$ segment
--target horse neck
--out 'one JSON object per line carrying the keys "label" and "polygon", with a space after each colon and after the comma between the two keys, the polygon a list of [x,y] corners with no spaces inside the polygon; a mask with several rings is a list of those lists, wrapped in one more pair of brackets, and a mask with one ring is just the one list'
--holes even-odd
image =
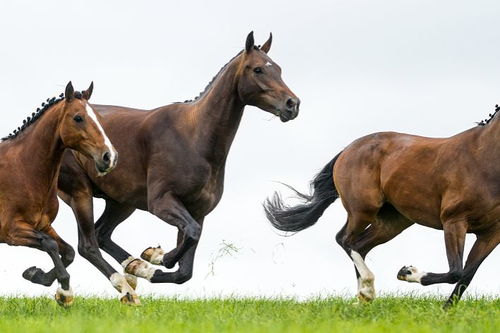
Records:
{"label": "horse neck", "polygon": [[223,164],[225,161],[239,126],[245,105],[240,99],[237,90],[239,66],[239,57],[236,57],[227,67],[212,84],[205,94],[194,103],[194,127],[195,135],[193,135],[196,146],[203,156],[208,160],[214,164],[218,163]]}
{"label": "horse neck", "polygon": [[48,110],[33,124],[27,129],[25,133],[18,138],[18,142],[20,161],[23,165],[22,167],[28,175],[32,175],[44,180],[44,186],[50,186],[54,184],[61,162],[63,153],[65,148],[60,138],[59,131],[59,123],[60,125],[62,102]]}
{"label": "horse neck", "polygon": [[493,159],[496,169],[500,172],[500,165],[497,166],[497,159],[500,154],[500,115],[498,115],[488,123],[488,124],[484,126],[483,130],[480,135],[479,144],[482,149],[479,150],[483,153],[482,159],[485,161],[489,161]]}

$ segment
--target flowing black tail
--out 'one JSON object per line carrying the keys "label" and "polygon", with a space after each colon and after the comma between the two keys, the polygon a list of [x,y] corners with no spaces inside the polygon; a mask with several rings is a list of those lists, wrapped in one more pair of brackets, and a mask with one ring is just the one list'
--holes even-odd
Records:
{"label": "flowing black tail", "polygon": [[311,195],[302,194],[292,187],[287,185],[291,189],[292,189],[303,202],[295,206],[289,206],[285,204],[280,194],[276,191],[272,198],[268,198],[263,204],[266,215],[268,219],[275,228],[284,231],[298,232],[311,226],[316,223],[328,206],[332,204],[339,196],[333,180],[333,167],[337,159],[341,153],[339,153],[317,174],[311,183],[312,191]]}

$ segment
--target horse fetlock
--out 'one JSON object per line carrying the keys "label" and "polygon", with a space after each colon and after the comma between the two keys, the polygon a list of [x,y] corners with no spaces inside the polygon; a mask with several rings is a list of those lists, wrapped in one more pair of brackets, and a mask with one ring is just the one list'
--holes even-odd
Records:
{"label": "horse fetlock", "polygon": [[151,278],[154,274],[156,270],[156,269],[152,267],[146,262],[142,260],[137,258],[129,262],[125,269],[124,269],[126,273],[149,280],[151,280]]}
{"label": "horse fetlock", "polygon": [[173,282],[177,284],[182,284],[188,281],[192,278],[192,272],[187,272],[177,271],[178,275],[176,275],[174,280]]}
{"label": "horse fetlock", "polygon": [[129,285],[133,290],[136,290],[138,282],[137,277],[133,275],[125,273],[124,275],[125,279]]}
{"label": "horse fetlock", "polygon": [[369,302],[376,298],[376,294],[374,284],[374,278],[373,274],[369,274],[367,277],[363,278],[358,278],[358,299],[363,302]]}
{"label": "horse fetlock", "polygon": [[159,246],[157,247],[150,247],[145,250],[142,252],[140,257],[145,260],[152,264],[158,265],[162,265],[163,263],[163,257],[165,253],[162,248]]}
{"label": "horse fetlock", "polygon": [[420,272],[416,267],[412,266],[403,266],[399,271],[397,275],[397,279],[404,281],[417,283],[421,283],[421,279],[426,275],[426,272]]}
{"label": "horse fetlock", "polygon": [[185,230],[186,237],[195,242],[198,242],[200,238],[202,229],[200,225],[197,223],[192,223],[194,224],[190,224]]}
{"label": "horse fetlock", "polygon": [[55,295],[55,298],[58,304],[63,307],[68,307],[72,305],[74,301],[74,297],[72,289],[70,288],[67,290],[61,289],[63,288],[58,288]]}
{"label": "horse fetlock", "polygon": [[133,293],[135,293],[125,278],[125,277],[118,273],[113,273],[110,277],[109,279],[113,286],[116,290],[124,295],[128,292]]}
{"label": "horse fetlock", "polygon": [[169,269],[173,268],[177,262],[177,261],[173,253],[171,251],[163,256],[162,261],[163,266],[164,266]]}

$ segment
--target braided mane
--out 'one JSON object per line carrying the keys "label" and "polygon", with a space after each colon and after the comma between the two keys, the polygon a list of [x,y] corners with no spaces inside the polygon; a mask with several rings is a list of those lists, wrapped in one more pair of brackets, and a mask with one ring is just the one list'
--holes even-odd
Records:
{"label": "braided mane", "polygon": [[479,126],[484,126],[491,122],[492,120],[495,116],[500,110],[500,108],[498,104],[496,105],[495,106],[495,110],[493,114],[489,114],[489,118],[482,120],[476,124]]}
{"label": "braided mane", "polygon": [[2,138],[1,141],[11,140],[15,138],[22,132],[27,128],[34,123],[49,109],[54,105],[58,103],[64,99],[64,95],[65,94],[61,93],[58,98],[54,97],[50,98],[47,98],[47,100],[41,104],[41,109],[40,107],[23,121],[23,125],[19,127],[7,136]]}

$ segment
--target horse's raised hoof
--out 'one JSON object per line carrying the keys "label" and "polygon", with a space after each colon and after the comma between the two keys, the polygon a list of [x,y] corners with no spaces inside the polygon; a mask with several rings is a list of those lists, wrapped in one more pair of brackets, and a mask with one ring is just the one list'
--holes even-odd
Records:
{"label": "horse's raised hoof", "polygon": [[425,272],[419,272],[417,268],[413,266],[403,266],[399,271],[396,278],[403,281],[420,283],[421,279],[425,274]]}
{"label": "horse's raised hoof", "polygon": [[130,286],[133,290],[136,290],[138,281],[137,277],[131,274],[125,273],[124,275],[125,279]]}
{"label": "horse's raised hoof", "polygon": [[53,281],[49,283],[48,281],[44,282],[42,277],[43,277],[45,273],[42,269],[35,267],[37,266],[32,266],[25,270],[22,274],[23,278],[24,278],[29,281],[34,283],[39,284],[46,286],[50,286],[51,285]]}
{"label": "horse's raised hoof", "polygon": [[56,293],[55,295],[55,299],[59,305],[66,308],[71,306],[74,302],[74,298],[72,290],[64,290],[60,288],[58,288]]}
{"label": "horse's raised hoof", "polygon": [[123,296],[122,296],[120,300],[122,304],[128,305],[131,306],[141,306],[140,300],[138,296],[136,294],[132,294],[128,292]]}
{"label": "horse's raised hoof", "polygon": [[145,250],[141,253],[140,257],[145,260],[152,264],[158,265],[162,265],[163,263],[163,257],[165,253],[164,253],[163,249],[159,246],[155,248],[154,247],[150,247]]}

